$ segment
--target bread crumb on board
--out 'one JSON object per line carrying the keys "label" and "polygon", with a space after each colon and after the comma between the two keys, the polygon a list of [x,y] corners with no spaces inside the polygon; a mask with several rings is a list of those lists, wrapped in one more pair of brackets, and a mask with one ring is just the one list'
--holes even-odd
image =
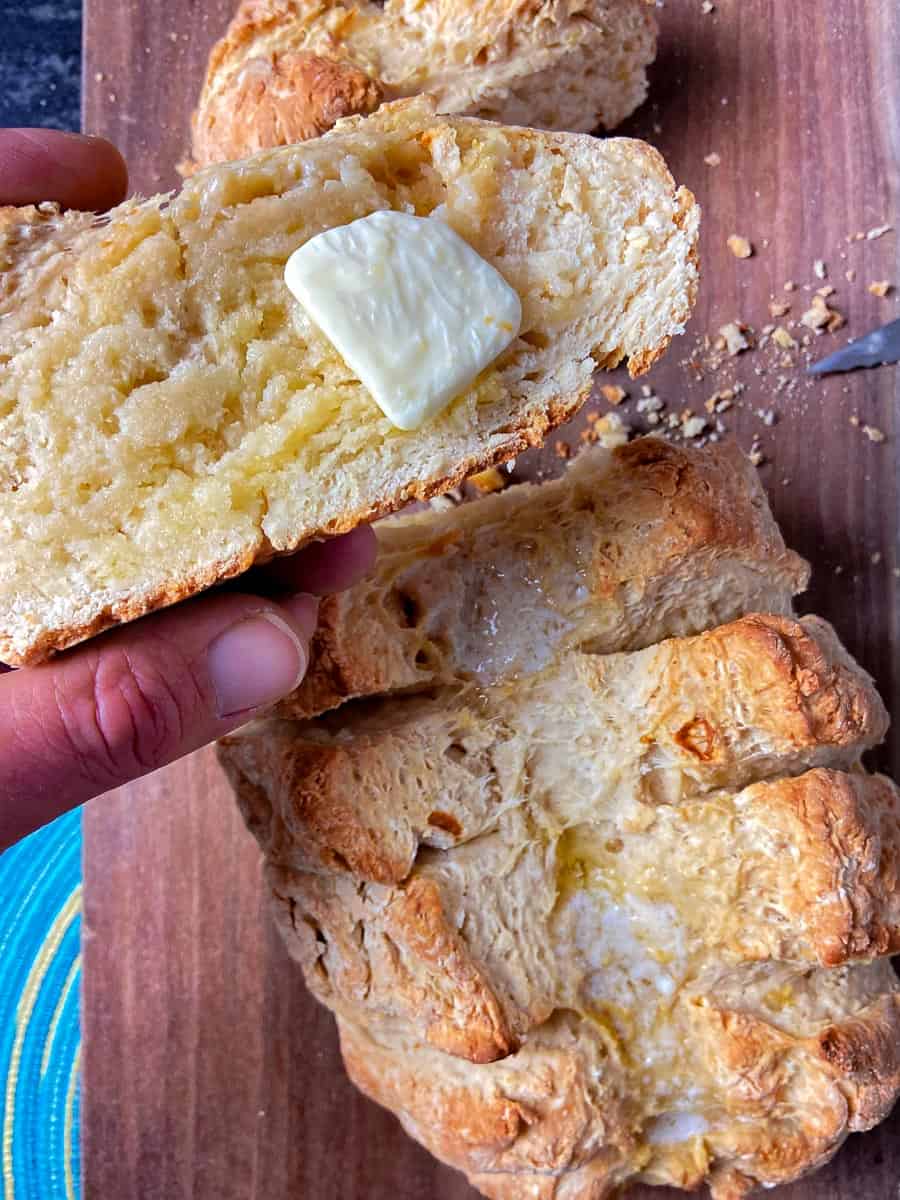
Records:
{"label": "bread crumb on board", "polygon": [[746,237],[736,234],[732,234],[727,239],[727,245],[733,256],[739,259],[746,259],[752,257],[754,253],[754,248],[752,244]]}
{"label": "bread crumb on board", "polygon": [[886,436],[882,430],[867,424],[863,424],[861,428],[864,435],[873,443],[882,443],[886,440]]}
{"label": "bread crumb on board", "polygon": [[719,329],[719,336],[724,342],[723,348],[727,350],[729,355],[734,356],[750,348],[750,343],[746,335],[748,327],[738,321],[731,321]]}
{"label": "bread crumb on board", "polygon": [[721,163],[721,158],[719,154],[715,152],[711,152],[704,156],[704,163],[711,167],[718,167]]}
{"label": "bread crumb on board", "polygon": [[887,280],[871,281],[868,286],[868,292],[877,297],[883,298],[889,295],[893,290],[893,285]]}
{"label": "bread crumb on board", "polygon": [[627,399],[628,394],[622,386],[612,385],[603,385],[599,389],[605,400],[613,406],[617,406]]}
{"label": "bread crumb on board", "polygon": [[579,438],[583,443],[591,445],[599,444],[608,449],[613,449],[628,442],[631,431],[630,427],[625,424],[617,413],[610,413],[604,416],[598,416],[591,421],[592,414],[588,413],[589,427],[580,433]]}

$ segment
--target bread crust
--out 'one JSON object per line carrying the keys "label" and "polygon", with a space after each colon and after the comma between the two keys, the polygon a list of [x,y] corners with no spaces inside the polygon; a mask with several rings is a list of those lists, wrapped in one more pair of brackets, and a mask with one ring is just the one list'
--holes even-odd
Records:
{"label": "bread crust", "polygon": [[321,135],[342,116],[371,113],[380,101],[426,92],[435,95],[440,111],[485,117],[507,123],[588,132],[600,126],[610,130],[633,111],[646,95],[646,68],[655,55],[656,26],[647,0],[490,0],[474,5],[454,0],[387,0],[386,4],[267,0],[243,0],[223,38],[212,49],[197,109],[192,116],[192,153],[181,169],[186,174],[215,162],[244,158],[257,151]]}

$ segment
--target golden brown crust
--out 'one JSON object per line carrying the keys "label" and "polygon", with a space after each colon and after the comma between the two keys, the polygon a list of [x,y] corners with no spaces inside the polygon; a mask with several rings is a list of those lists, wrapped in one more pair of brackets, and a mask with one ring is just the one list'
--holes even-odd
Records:
{"label": "golden brown crust", "polygon": [[888,778],[815,769],[797,778],[753,786],[743,794],[759,813],[759,823],[781,839],[783,847],[797,846],[802,872],[786,862],[781,887],[782,902],[790,916],[803,926],[817,960],[824,966],[837,966],[852,960],[894,954],[900,951],[900,791]]}
{"label": "golden brown crust", "polygon": [[194,159],[180,166],[183,175],[190,175],[200,166],[251,155],[268,148],[307,140],[327,132],[339,119],[353,115],[368,115],[378,107],[383,97],[379,84],[348,62],[336,62],[306,51],[286,52],[247,61],[231,88],[217,94],[192,116]]}

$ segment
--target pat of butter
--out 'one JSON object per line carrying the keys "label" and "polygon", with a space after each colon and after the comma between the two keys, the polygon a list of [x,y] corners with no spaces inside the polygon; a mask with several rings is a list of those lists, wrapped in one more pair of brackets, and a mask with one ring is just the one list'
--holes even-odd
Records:
{"label": "pat of butter", "polygon": [[380,211],[314,237],[292,254],[285,268],[285,284],[371,394],[388,419],[401,430],[414,430],[444,409],[509,345],[519,332],[522,312],[519,297],[500,274],[439,218],[421,218],[394,211]]}

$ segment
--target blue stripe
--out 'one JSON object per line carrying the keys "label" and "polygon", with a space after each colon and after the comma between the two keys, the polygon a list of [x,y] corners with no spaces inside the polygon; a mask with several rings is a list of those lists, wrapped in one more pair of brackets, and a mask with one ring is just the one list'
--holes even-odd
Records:
{"label": "blue stripe", "polygon": [[[15,1200],[63,1200],[66,1194],[65,1127],[67,1094],[80,1039],[79,1014],[80,970],[76,970],[61,1009],[60,1002],[80,951],[81,915],[78,911],[66,930],[54,954],[47,960],[21,1045],[13,1109],[12,1180]],[[71,898],[81,879],[81,814],[74,812],[0,856],[0,1094],[5,1100],[22,994],[27,980],[64,906]],[[80,1109],[76,1092],[69,1169],[77,1197],[80,1191],[78,1118]],[[51,1048],[46,1052],[55,1014],[56,1024]]]}

